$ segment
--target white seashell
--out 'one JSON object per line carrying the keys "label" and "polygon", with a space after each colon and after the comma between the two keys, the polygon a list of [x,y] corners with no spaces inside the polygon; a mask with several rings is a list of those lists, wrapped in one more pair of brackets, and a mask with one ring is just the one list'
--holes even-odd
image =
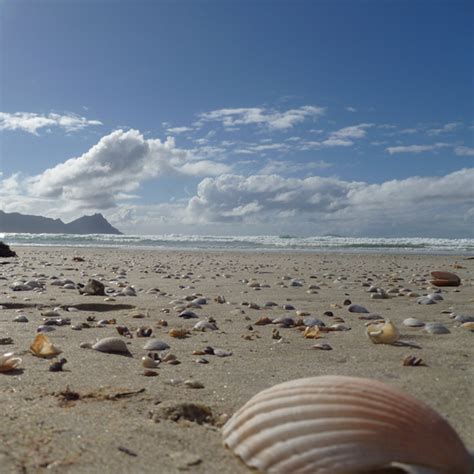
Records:
{"label": "white seashell", "polygon": [[405,326],[412,327],[422,327],[426,324],[424,322],[416,318],[409,317],[411,318],[407,318],[403,321],[403,325]]}
{"label": "white seashell", "polygon": [[209,330],[210,331],[214,331],[218,329],[216,325],[217,324],[212,323],[208,321],[201,320],[196,323],[193,327],[194,330],[198,331],[202,331],[204,332]]}
{"label": "white seashell", "polygon": [[145,344],[144,349],[150,351],[161,351],[169,349],[171,347],[166,342],[155,339],[151,339],[153,340],[150,340]]}
{"label": "white seashell", "polygon": [[354,474],[392,466],[405,465],[428,469],[433,474],[470,474],[472,468],[469,454],[455,431],[439,414],[423,403],[400,391],[378,381],[360,378],[340,376],[323,376],[295,380],[280,384],[259,393],[247,402],[226,424],[223,429],[224,443],[251,468],[270,473]]}
{"label": "white seashell", "polygon": [[161,362],[160,360],[156,360],[151,357],[147,356],[143,356],[141,360],[142,360],[142,366],[146,368],[157,368]]}
{"label": "white seashell", "polygon": [[92,349],[102,352],[111,353],[118,353],[129,354],[128,348],[125,342],[121,339],[117,337],[109,337],[101,339],[92,345]]}
{"label": "white seashell", "polygon": [[380,343],[385,344],[391,344],[395,342],[399,339],[399,331],[395,326],[390,320],[386,320],[384,323],[376,324],[371,324],[367,327],[366,331],[367,335],[372,342],[378,344]]}
{"label": "white seashell", "polygon": [[18,357],[14,357],[15,354],[12,352],[8,353],[6,353],[2,355],[0,355],[0,372],[9,372],[18,369],[21,363],[22,363],[22,359]]}

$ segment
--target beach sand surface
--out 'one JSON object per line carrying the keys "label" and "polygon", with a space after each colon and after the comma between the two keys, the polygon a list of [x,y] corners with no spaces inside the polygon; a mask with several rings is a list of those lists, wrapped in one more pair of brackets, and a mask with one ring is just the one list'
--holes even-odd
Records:
{"label": "beach sand surface", "polygon": [[[474,260],[459,256],[378,255],[253,252],[172,251],[35,247],[18,247],[18,259],[3,259],[0,270],[0,338],[11,337],[14,343],[0,346],[0,353],[15,351],[22,359],[22,371],[0,374],[0,470],[1,474],[49,472],[74,473],[245,473],[250,471],[222,445],[221,423],[255,394],[278,383],[302,377],[334,374],[374,378],[399,388],[430,405],[450,422],[467,446],[474,449],[474,426],[472,400],[474,393],[473,334],[449,317],[450,312],[474,316]],[[91,327],[76,331],[66,324],[47,334],[67,360],[62,372],[48,371],[51,361],[33,356],[28,350],[47,310],[60,306],[61,317],[70,318],[73,326],[88,322]],[[436,270],[454,271],[462,279],[462,286],[442,288],[443,300],[433,305],[417,304],[417,297],[401,296],[372,300],[367,283],[387,290],[408,288],[421,295],[430,294],[430,272]],[[330,325],[339,317],[350,330],[326,333],[321,340],[305,339],[299,329],[254,324],[259,318],[298,317],[295,311],[304,311]],[[391,320],[401,331],[401,339],[413,346],[373,344],[366,336],[365,320],[347,310],[345,299],[364,306],[372,313]],[[153,337],[166,342],[181,364],[160,363],[155,377],[146,377],[141,362],[148,338],[135,336],[136,328],[152,327]],[[80,295],[77,289],[65,289],[52,285],[53,277],[85,284],[89,278],[97,279],[115,291],[132,285],[138,296],[115,296],[113,301],[104,301],[105,297]],[[135,337],[125,339],[132,357],[104,353],[79,347],[83,343],[111,336],[120,337],[115,326],[127,326]],[[404,327],[401,322],[408,317],[445,324],[450,334],[432,335],[419,328]],[[180,307],[193,295],[202,295],[208,303],[192,309],[200,319],[185,319],[178,317]],[[8,286],[16,280],[43,280],[44,291],[12,291]],[[207,332],[191,330],[197,321],[213,317],[219,330]],[[207,347],[232,352],[228,357],[192,354]],[[402,358],[411,354],[423,360],[427,366],[403,367]],[[189,337],[180,340],[167,334],[171,328],[189,328]],[[183,403],[196,405],[190,412],[206,418],[203,423],[187,418]],[[333,350],[325,351],[311,348],[317,342],[327,342]],[[30,322],[13,322],[13,318],[24,313]],[[185,381],[199,382],[204,388],[191,388]],[[66,309],[75,305],[87,305],[72,313]],[[145,318],[133,318],[133,311],[143,312]],[[112,322],[95,328],[100,320]],[[85,259],[81,263],[73,260],[76,255]],[[208,364],[195,362],[204,357]],[[220,296],[226,303],[213,301]],[[296,309],[283,309],[287,303]],[[323,315],[332,310],[334,317]]]}

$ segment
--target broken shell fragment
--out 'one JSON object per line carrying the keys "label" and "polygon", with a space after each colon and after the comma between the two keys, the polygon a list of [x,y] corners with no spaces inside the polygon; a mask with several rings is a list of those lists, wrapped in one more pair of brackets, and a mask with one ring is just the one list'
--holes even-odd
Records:
{"label": "broken shell fragment", "polygon": [[308,326],[305,330],[303,334],[303,335],[305,338],[316,339],[320,337],[321,337],[320,332],[320,330],[318,326]]}
{"label": "broken shell fragment", "polygon": [[399,332],[395,325],[389,320],[387,320],[383,323],[375,324],[371,324],[367,327],[366,332],[367,335],[372,342],[376,344],[391,344],[395,342],[399,339]]}
{"label": "broken shell fragment", "polygon": [[15,357],[15,356],[14,352],[10,352],[2,355],[0,355],[0,372],[8,372],[13,371],[19,368],[20,364],[22,363],[22,359],[18,357]]}
{"label": "broken shell fragment", "polygon": [[395,466],[400,467],[404,465],[428,468],[430,472],[441,474],[471,474],[471,462],[469,454],[454,429],[434,410],[403,392],[375,380],[341,376],[321,376],[296,380],[280,384],[259,393],[247,402],[223,427],[224,444],[248,466],[267,473],[292,473],[299,472],[351,474]]}
{"label": "broken shell fragment", "polygon": [[46,358],[53,357],[60,354],[62,351],[52,343],[50,339],[46,335],[42,333],[38,333],[35,338],[31,346],[30,345],[30,350],[32,354],[38,357]]}

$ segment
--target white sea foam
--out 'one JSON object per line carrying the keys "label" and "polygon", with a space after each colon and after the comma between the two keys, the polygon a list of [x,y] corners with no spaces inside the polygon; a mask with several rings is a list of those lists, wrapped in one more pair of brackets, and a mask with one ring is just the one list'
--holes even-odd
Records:
{"label": "white sea foam", "polygon": [[0,239],[11,245],[85,247],[111,247],[172,249],[265,250],[292,250],[326,252],[349,252],[394,253],[462,254],[474,255],[474,239],[442,239],[418,237],[414,238],[391,238],[337,237],[328,236],[322,237],[270,236],[223,236],[201,235],[168,234],[158,235],[110,235],[96,234],[82,235],[60,234],[29,234],[7,233],[0,235]]}

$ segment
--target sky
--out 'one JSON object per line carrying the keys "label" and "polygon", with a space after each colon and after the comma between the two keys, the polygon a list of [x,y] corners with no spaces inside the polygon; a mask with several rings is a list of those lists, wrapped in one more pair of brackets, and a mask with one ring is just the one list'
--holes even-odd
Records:
{"label": "sky", "polygon": [[183,233],[188,234],[244,235],[267,234],[474,238],[474,120],[473,41],[474,3],[469,0],[154,0],[0,0],[0,210],[69,219],[98,211],[123,232],[137,234]]}

